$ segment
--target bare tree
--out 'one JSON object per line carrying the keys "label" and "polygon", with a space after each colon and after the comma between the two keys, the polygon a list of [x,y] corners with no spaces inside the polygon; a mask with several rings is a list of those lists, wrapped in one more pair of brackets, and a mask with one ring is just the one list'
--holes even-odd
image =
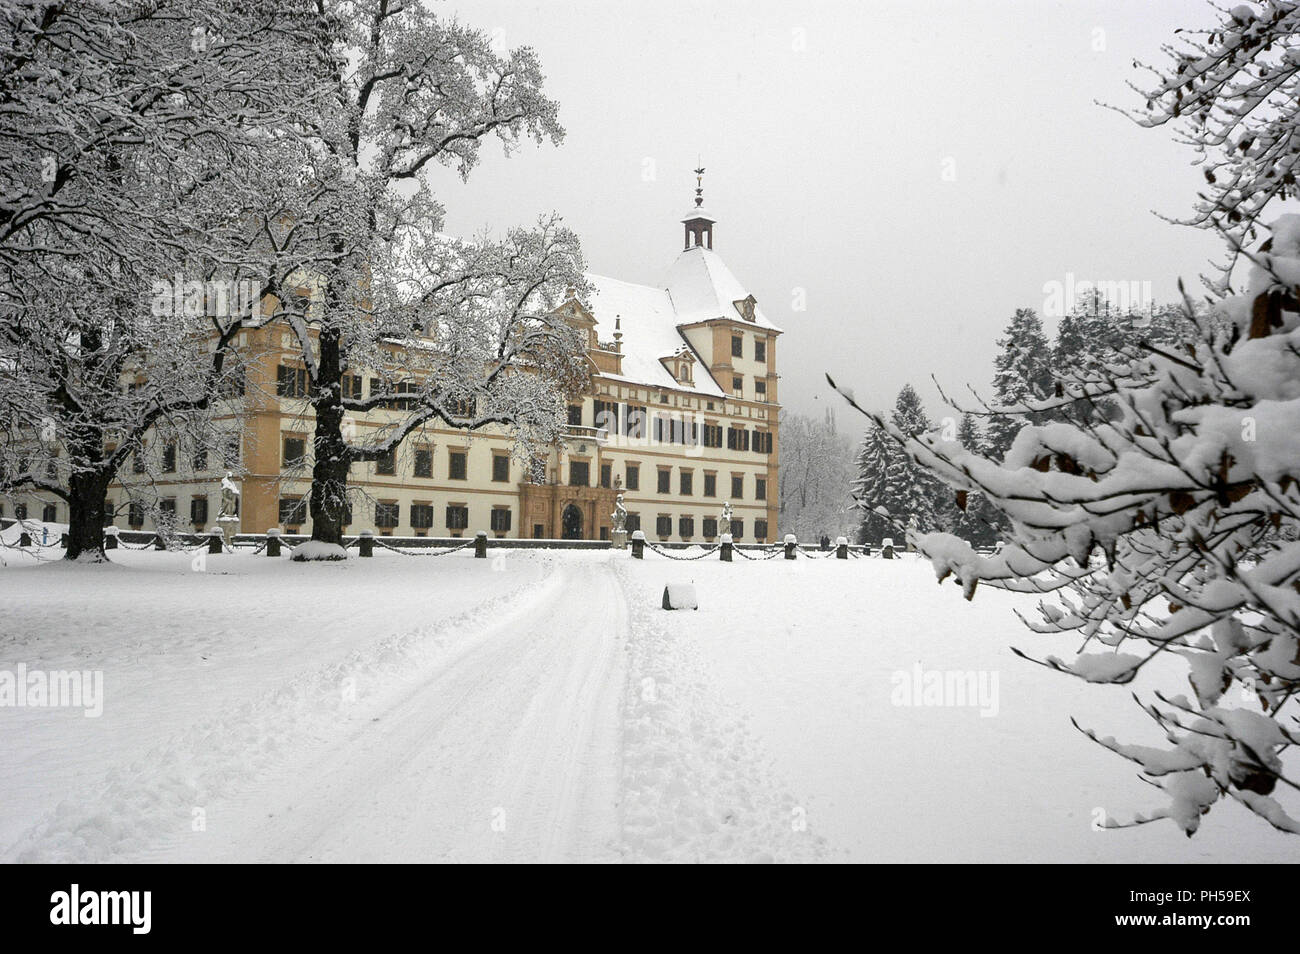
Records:
{"label": "bare tree", "polygon": [[[253,240],[263,184],[280,174],[282,130],[312,97],[310,11],[304,4],[215,0],[112,3],[94,1],[76,4],[18,2],[0,14],[0,271],[0,416],[6,429],[0,490],[38,489],[66,500],[70,519],[68,558],[101,558],[105,492],[126,459],[142,449],[143,436],[160,423],[207,412],[216,398],[237,391],[239,369],[230,357],[239,332],[254,311],[267,269]],[[216,308],[189,287],[215,284],[231,289],[252,281],[256,290]]]}
{"label": "bare tree", "polygon": [[1174,125],[1180,140],[1193,148],[1207,181],[1190,217],[1175,221],[1221,233],[1228,238],[1229,253],[1210,286],[1218,293],[1226,293],[1232,272],[1244,249],[1257,237],[1262,213],[1275,200],[1298,196],[1297,168],[1300,163],[1300,139],[1295,132],[1300,116],[1300,7],[1288,0],[1264,0],[1259,13],[1244,3],[1221,9],[1221,22],[1207,27],[1179,30],[1179,42],[1162,48],[1170,61],[1162,67],[1144,66],[1154,76],[1150,86],[1132,85],[1145,99],[1144,111],[1121,110],[1145,127]]}
{"label": "bare tree", "polygon": [[[341,541],[350,467],[393,454],[408,436],[434,421],[474,430],[492,424],[510,425],[521,442],[553,439],[562,423],[563,392],[578,386],[585,369],[582,341],[557,308],[568,288],[583,291],[581,251],[576,236],[553,217],[500,238],[459,242],[440,235],[444,213],[429,184],[429,170],[446,165],[467,178],[485,141],[495,136],[509,148],[523,140],[561,140],[555,104],[542,94],[542,74],[531,49],[497,53],[484,33],[435,17],[424,5],[371,0],[359,3],[321,3],[321,19],[331,38],[321,67],[333,84],[324,108],[307,123],[311,141],[300,176],[282,200],[282,215],[269,217],[265,238],[276,258],[278,313],[294,333],[314,425],[310,506],[313,539],[334,545]],[[359,416],[382,410],[396,413],[371,418],[385,426],[361,430],[350,425]],[[363,375],[371,384],[364,395],[347,384]]]}
{"label": "bare tree", "polygon": [[853,453],[850,440],[837,432],[833,414],[829,410],[821,420],[783,410],[780,424],[781,430],[779,495],[779,516],[782,532],[794,533],[802,540],[812,540],[824,534],[834,537],[851,534],[857,521],[852,494],[853,470]]}

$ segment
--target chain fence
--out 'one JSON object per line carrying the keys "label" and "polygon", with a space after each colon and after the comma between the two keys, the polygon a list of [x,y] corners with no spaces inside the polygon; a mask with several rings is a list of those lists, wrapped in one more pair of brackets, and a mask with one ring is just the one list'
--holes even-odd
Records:
{"label": "chain fence", "polygon": [[708,556],[720,549],[718,545],[705,548],[703,552],[692,556],[677,556],[669,551],[654,544],[647,542],[644,546],[670,559],[681,561],[689,561],[698,560]]}
{"label": "chain fence", "polygon": [[762,556],[752,556],[738,547],[733,547],[733,552],[745,559],[753,561],[758,561],[769,560],[784,554],[784,547],[771,550],[759,551],[765,554]]}
{"label": "chain fence", "polygon": [[464,543],[457,546],[439,550],[429,549],[413,552],[400,549],[384,542],[379,538],[372,538],[374,543],[388,550],[404,555],[413,557],[436,556],[447,555],[473,546],[475,542],[474,538],[469,539]]}

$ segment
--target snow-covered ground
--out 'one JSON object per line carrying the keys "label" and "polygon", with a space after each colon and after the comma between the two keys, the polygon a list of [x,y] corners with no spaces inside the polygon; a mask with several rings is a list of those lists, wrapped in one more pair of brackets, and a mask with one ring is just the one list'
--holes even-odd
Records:
{"label": "snow-covered ground", "polygon": [[[1159,741],[1123,688],[1084,686],[1013,657],[1008,646],[1047,652],[1011,615],[1020,598],[983,590],[971,604],[914,560],[685,561],[593,551],[498,551],[484,561],[468,553],[410,558],[381,550],[374,559],[304,565],[258,556],[117,551],[109,568],[36,562],[5,548],[0,576],[0,671],[96,670],[103,673],[103,713],[95,719],[74,708],[0,707],[0,858],[7,860],[445,860],[1286,861],[1297,857],[1296,845],[1232,804],[1216,809],[1193,840],[1165,822],[1125,831],[1094,831],[1099,811],[1120,818],[1161,803],[1127,764],[1080,736],[1068,718],[1131,741]],[[921,672],[972,672],[991,693],[980,706],[900,706],[899,679]],[[667,613],[657,607],[665,582],[695,582],[701,609]]]}

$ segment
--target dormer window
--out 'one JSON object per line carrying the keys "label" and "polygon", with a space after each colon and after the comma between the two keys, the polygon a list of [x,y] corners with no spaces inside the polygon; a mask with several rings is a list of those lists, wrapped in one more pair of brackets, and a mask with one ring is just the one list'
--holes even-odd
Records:
{"label": "dormer window", "polygon": [[753,295],[749,295],[744,299],[733,302],[738,312],[744,320],[751,322],[755,322],[755,312],[756,300]]}

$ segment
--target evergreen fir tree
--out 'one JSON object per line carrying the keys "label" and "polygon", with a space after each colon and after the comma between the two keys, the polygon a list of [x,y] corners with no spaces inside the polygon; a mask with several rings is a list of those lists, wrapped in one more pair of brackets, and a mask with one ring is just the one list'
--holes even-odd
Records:
{"label": "evergreen fir tree", "polygon": [[[972,491],[966,494],[964,509],[954,503],[951,532],[977,547],[991,547],[1000,536],[1005,520],[989,504],[980,492]],[[957,434],[957,440],[966,451],[987,456],[987,448],[984,434],[973,416],[965,414],[961,419]]]}
{"label": "evergreen fir tree", "polygon": [[[886,504],[896,525],[906,526],[914,516],[918,529],[924,532],[946,529],[943,518],[946,506],[947,491],[929,472],[919,467],[906,454],[898,453],[891,461],[887,476]],[[900,390],[892,416],[891,423],[902,432],[911,435],[933,430],[933,424],[925,413],[919,395],[908,383]]]}
{"label": "evergreen fir tree", "polygon": [[888,506],[888,475],[893,458],[899,456],[901,452],[897,445],[880,427],[873,422],[867,428],[856,460],[857,477],[853,485],[853,493],[861,510],[861,517],[856,536],[856,544],[878,544],[882,538],[896,536],[895,529],[889,520],[875,512],[875,507]]}
{"label": "evergreen fir tree", "polygon": [[[1050,349],[1039,318],[1032,309],[1018,309],[998,343],[1000,351],[995,363],[994,390],[994,405],[1001,407],[1016,407],[1026,402],[1048,397],[1053,389]],[[1010,447],[1015,436],[1026,423],[1042,423],[1049,415],[1035,412],[1023,413],[1009,411],[994,416],[990,422],[988,433],[989,450],[993,459],[1000,461]]]}

